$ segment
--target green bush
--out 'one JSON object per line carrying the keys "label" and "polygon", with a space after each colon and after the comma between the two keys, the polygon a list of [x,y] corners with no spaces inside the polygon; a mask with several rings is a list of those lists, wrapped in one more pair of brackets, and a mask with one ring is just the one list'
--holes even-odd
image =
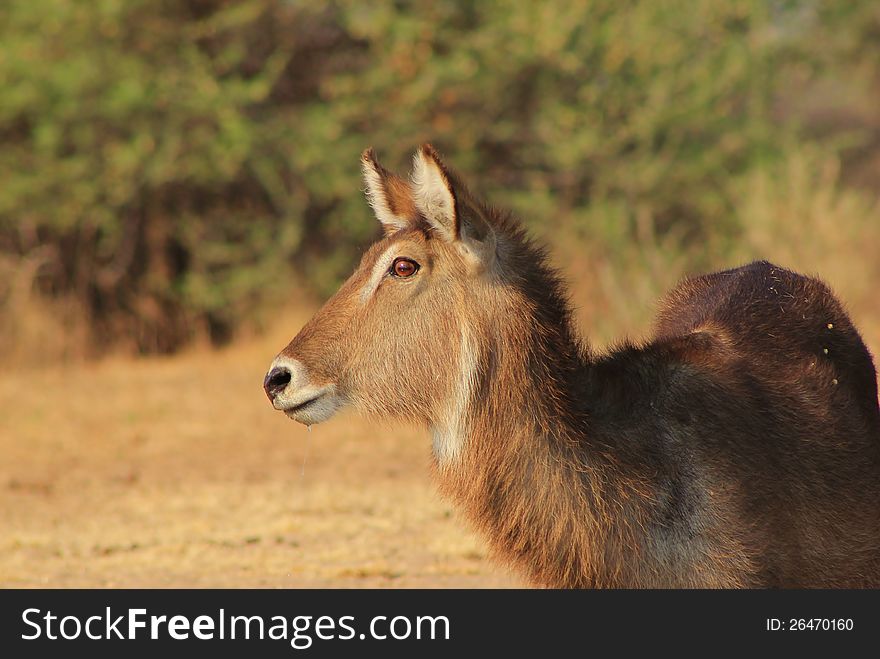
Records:
{"label": "green bush", "polygon": [[[617,248],[646,226],[665,245],[699,244],[707,235],[735,237],[742,177],[785,154],[800,132],[778,112],[780,91],[798,74],[802,93],[814,78],[852,63],[858,52],[845,37],[819,59],[808,40],[874,24],[876,13],[844,10],[832,3],[768,3],[763,0],[584,0],[572,2],[360,2],[302,3],[277,0],[102,0],[88,3],[59,0],[7,0],[0,9],[0,264],[27,264],[38,295],[74,301],[90,329],[91,343],[101,348],[121,342],[143,352],[170,352],[202,334],[220,342],[299,281],[325,294],[336,285],[377,230],[360,193],[358,154],[372,144],[391,168],[404,168],[416,144],[430,140],[493,201],[512,208],[539,232],[555,232]],[[10,314],[12,293],[0,286],[0,308]]]}

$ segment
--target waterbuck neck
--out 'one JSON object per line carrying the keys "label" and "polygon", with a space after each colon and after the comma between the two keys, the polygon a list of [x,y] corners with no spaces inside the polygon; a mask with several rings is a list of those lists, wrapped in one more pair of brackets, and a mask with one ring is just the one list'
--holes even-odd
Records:
{"label": "waterbuck neck", "polygon": [[[467,516],[490,540],[495,554],[520,564],[537,584],[552,585],[556,579],[569,584],[576,578],[583,585],[609,584],[624,568],[615,562],[627,552],[606,553],[610,536],[612,544],[634,544],[625,525],[616,525],[607,509],[636,507],[623,517],[637,519],[638,504],[619,492],[633,488],[616,475],[606,451],[591,446],[588,409],[591,358],[574,336],[567,307],[555,275],[542,269],[528,282],[520,282],[508,306],[482,334],[465,325],[461,334],[460,376],[462,384],[443,422],[433,424],[434,470],[441,492],[462,506]],[[559,575],[557,567],[564,565],[571,574]],[[542,296],[530,294],[540,289]]]}
{"label": "waterbuck neck", "polygon": [[[440,464],[455,463],[476,426],[497,425],[497,434],[562,437],[583,432],[585,398],[582,394],[590,359],[587,351],[576,338],[562,284],[555,272],[545,265],[545,253],[516,233],[502,237],[504,267],[485,283],[478,296],[480,310],[475,314],[462,314],[459,327],[457,366],[450,390],[429,422],[433,438],[435,456]],[[461,302],[462,310],[472,306],[474,302]]]}

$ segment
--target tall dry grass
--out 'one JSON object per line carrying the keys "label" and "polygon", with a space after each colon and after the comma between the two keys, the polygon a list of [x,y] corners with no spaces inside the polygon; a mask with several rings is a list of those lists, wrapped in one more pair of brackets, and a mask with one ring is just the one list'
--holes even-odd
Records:
{"label": "tall dry grass", "polygon": [[711,236],[704,242],[684,245],[676,235],[658,236],[649,217],[637,218],[634,238],[624,242],[610,242],[606,232],[597,231],[585,240],[573,237],[570,227],[547,231],[547,237],[552,243],[556,263],[570,280],[577,317],[592,343],[603,346],[625,337],[640,337],[647,333],[659,299],[684,275],[727,268],[761,259],[820,278],[830,285],[845,304],[875,356],[880,352],[880,197],[841,185],[838,161],[804,148],[781,162],[760,168],[740,182],[741,193],[734,213],[738,229],[733,237]]}
{"label": "tall dry grass", "polygon": [[53,298],[38,294],[37,285],[42,271],[52,263],[51,252],[45,246],[19,259],[7,254],[0,254],[0,364],[7,367],[37,365],[43,363],[59,361],[76,361],[89,356],[90,348],[88,341],[88,322],[85,314],[72,298],[62,296]]}

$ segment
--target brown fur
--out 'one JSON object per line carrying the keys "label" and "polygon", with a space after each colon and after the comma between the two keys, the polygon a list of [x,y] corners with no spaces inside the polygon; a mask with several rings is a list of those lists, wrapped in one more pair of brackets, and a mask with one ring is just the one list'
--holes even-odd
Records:
{"label": "brown fur", "polygon": [[417,213],[408,183],[401,178],[388,171],[378,162],[371,148],[363,153],[362,159],[369,162],[382,178],[384,184],[385,198],[390,212],[396,215],[404,217],[413,217]]}
{"label": "brown fur", "polygon": [[[868,352],[843,308],[823,283],[763,262],[682,282],[663,303],[652,340],[595,355],[576,337],[560,279],[515,221],[475,200],[430,148],[421,149],[407,201],[401,201],[401,180],[377,168],[397,212],[409,213],[406,228],[394,228],[367,252],[355,273],[280,355],[303,364],[313,384],[335,383],[340,399],[378,415],[414,419],[431,428],[435,439],[434,473],[441,491],[460,506],[501,559],[520,568],[535,585],[554,587],[880,587],[880,421],[875,370]],[[369,287],[383,255],[411,257],[422,268],[407,280],[383,274],[375,288]],[[442,214],[450,198],[455,212]]]}

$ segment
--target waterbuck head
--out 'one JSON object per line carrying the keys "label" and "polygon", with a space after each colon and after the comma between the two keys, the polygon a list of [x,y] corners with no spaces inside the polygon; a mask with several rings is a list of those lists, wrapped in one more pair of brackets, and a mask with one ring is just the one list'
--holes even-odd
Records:
{"label": "waterbuck head", "polygon": [[386,417],[406,418],[453,432],[473,392],[480,350],[479,339],[498,299],[501,268],[498,255],[504,252],[488,210],[470,196],[429,144],[416,152],[409,182],[383,169],[370,149],[361,156],[367,198],[384,230],[384,237],[371,247],[351,277],[273,361],[263,386],[274,407],[307,426],[326,420],[346,404]]}

